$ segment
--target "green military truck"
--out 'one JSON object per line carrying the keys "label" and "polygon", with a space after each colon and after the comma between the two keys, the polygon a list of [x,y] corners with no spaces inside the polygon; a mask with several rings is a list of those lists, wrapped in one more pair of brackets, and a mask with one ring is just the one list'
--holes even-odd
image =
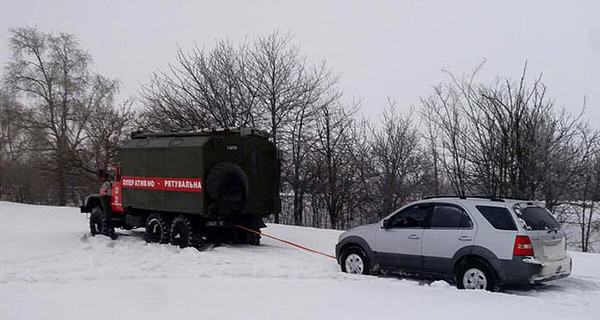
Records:
{"label": "green military truck", "polygon": [[265,132],[249,128],[225,128],[221,129],[205,129],[193,132],[167,133],[132,133],[131,138],[122,146],[120,164],[117,168],[114,181],[105,183],[98,194],[88,196],[80,211],[90,213],[89,223],[92,235],[101,234],[113,237],[115,228],[129,229],[145,227],[147,242],[168,243],[182,247],[199,246],[207,242],[232,242],[259,245],[260,235],[234,227],[238,225],[257,231],[265,226],[262,219],[281,210],[281,201],[279,196],[280,174],[279,154]]}

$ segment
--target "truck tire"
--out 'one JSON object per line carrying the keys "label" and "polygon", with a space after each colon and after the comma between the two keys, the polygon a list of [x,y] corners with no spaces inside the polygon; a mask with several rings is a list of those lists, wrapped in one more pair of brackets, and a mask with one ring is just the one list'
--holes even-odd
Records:
{"label": "truck tire", "polygon": [[[259,246],[260,244],[261,235],[249,232],[250,231],[242,230],[235,230],[235,237],[237,238],[237,242],[241,244],[247,244],[255,246]],[[261,230],[257,230],[255,231],[259,231]],[[254,228],[251,229],[255,230]]]}
{"label": "truck tire", "polygon": [[170,239],[170,232],[171,226],[167,218],[163,215],[159,213],[154,213],[149,215],[146,221],[146,241],[152,243],[168,243]]}
{"label": "truck tire", "polygon": [[180,248],[184,248],[195,245],[195,235],[193,231],[192,224],[188,218],[182,215],[180,215],[174,219],[171,225],[170,236],[170,241],[172,245],[179,246]]}
{"label": "truck tire", "polygon": [[221,162],[214,166],[207,175],[206,182],[206,190],[209,198],[214,206],[214,212],[221,217],[232,217],[238,215],[244,208],[246,200],[248,188],[248,179],[246,174],[242,168],[236,164],[228,162]]}
{"label": "truck tire", "polygon": [[246,243],[255,246],[259,246],[261,237],[260,235],[252,233],[247,235],[247,239]]}
{"label": "truck tire", "polygon": [[110,223],[104,211],[101,207],[97,206],[92,208],[89,221],[91,234],[93,236],[100,234],[108,236],[114,239],[115,235],[114,228]]}

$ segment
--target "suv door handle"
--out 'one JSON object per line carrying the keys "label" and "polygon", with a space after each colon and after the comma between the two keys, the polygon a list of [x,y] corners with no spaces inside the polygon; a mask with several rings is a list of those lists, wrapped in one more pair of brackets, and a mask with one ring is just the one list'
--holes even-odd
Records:
{"label": "suv door handle", "polygon": [[414,239],[412,240],[416,239],[420,239],[420,238],[419,236],[415,234],[412,234],[408,236],[408,239]]}
{"label": "suv door handle", "polygon": [[458,239],[461,241],[469,241],[473,240],[473,238],[469,236],[460,236]]}

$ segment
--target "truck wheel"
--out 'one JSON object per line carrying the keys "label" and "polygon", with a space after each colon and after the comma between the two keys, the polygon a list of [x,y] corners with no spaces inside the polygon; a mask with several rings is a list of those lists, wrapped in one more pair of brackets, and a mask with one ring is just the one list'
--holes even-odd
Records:
{"label": "truck wheel", "polygon": [[106,216],[103,209],[99,206],[95,206],[91,211],[90,218],[90,229],[92,236],[99,234],[105,235],[110,237],[114,239],[114,227],[112,227]]}
{"label": "truck wheel", "polygon": [[184,248],[194,245],[194,235],[191,223],[187,217],[181,215],[174,219],[171,225],[170,236],[170,240],[171,244]]}
{"label": "truck wheel", "polygon": [[259,246],[260,244],[260,242],[261,236],[257,234],[251,233],[253,234],[248,234],[246,243],[255,246]]}
{"label": "truck wheel", "polygon": [[237,240],[237,243],[243,244],[247,244],[256,246],[260,245],[260,242],[261,236],[257,234],[249,232],[245,230],[235,230],[234,236]]}
{"label": "truck wheel", "polygon": [[221,162],[214,166],[207,175],[206,182],[206,188],[207,194],[215,206],[217,214],[223,216],[235,216],[243,210],[246,200],[246,194],[248,187],[248,178],[244,171],[239,165],[228,162]]}
{"label": "truck wheel", "polygon": [[149,215],[146,222],[146,241],[153,243],[168,243],[170,239],[170,225],[167,219],[164,215],[158,213],[154,213]]}

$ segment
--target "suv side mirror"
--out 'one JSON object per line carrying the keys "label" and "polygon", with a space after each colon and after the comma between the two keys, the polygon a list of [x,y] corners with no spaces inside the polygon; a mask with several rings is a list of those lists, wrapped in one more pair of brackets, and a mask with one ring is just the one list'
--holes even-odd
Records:
{"label": "suv side mirror", "polygon": [[389,227],[389,221],[388,219],[384,219],[382,222],[382,226],[380,226],[384,229],[388,229]]}

